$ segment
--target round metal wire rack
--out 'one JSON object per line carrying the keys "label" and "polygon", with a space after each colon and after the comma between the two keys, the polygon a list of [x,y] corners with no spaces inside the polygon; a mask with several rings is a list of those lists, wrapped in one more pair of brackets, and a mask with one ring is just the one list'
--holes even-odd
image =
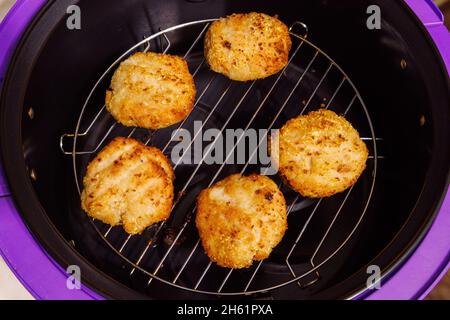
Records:
{"label": "round metal wire rack", "polygon": [[[104,107],[99,108],[95,97],[104,93],[104,86],[119,63],[136,51],[154,50],[166,53],[179,54],[181,49],[172,45],[171,37],[181,31],[192,36],[193,41],[181,55],[187,60],[198,89],[194,110],[188,118],[169,130],[173,132],[188,126],[199,117],[203,120],[203,126],[220,127],[221,133],[238,120],[244,130],[255,127],[259,117],[263,114],[268,118],[265,130],[279,127],[283,118],[297,116],[318,108],[334,108],[346,117],[353,113],[370,151],[369,163],[365,172],[358,183],[342,194],[328,199],[311,200],[286,190],[288,203],[288,218],[303,214],[302,224],[288,224],[292,237],[283,240],[279,252],[274,251],[277,268],[285,276],[275,283],[255,280],[271,278],[264,266],[271,263],[272,256],[245,270],[222,269],[216,266],[204,254],[192,220],[195,210],[195,195],[186,196],[198,181],[202,181],[203,186],[210,186],[226,173],[227,163],[219,165],[212,178],[202,174],[204,170],[212,170],[204,164],[204,158],[197,164],[185,170],[178,162],[173,168],[191,172],[176,178],[178,196],[175,201],[171,218],[148,228],[145,235],[130,236],[118,228],[112,228],[92,219],[92,226],[109,247],[130,267],[130,278],[138,271],[148,276],[147,287],[156,280],[183,290],[205,294],[222,295],[249,295],[271,291],[296,282],[303,288],[313,285],[321,279],[320,268],[336,256],[349,241],[364,218],[372,196],[376,180],[378,155],[377,150],[377,140],[369,113],[360,94],[351,80],[340,66],[323,51],[307,39],[308,26],[298,21],[291,25],[290,32],[293,42],[293,48],[287,65],[280,73],[267,79],[244,83],[235,83],[209,70],[202,53],[202,38],[214,18],[177,25],[154,34],[131,47],[109,66],[94,85],[81,109],[74,133],[61,135],[60,148],[63,153],[72,156],[74,177],[78,193],[82,191],[81,176],[90,158],[98,152],[112,138],[119,135],[133,137],[146,143],[158,146],[167,156],[174,141],[155,142],[157,136],[166,137],[170,134],[144,130],[139,128],[125,128],[113,120]],[[359,184],[365,184],[364,200],[353,213],[354,217],[353,224],[348,232],[339,236],[331,245],[327,242],[354,189]],[[336,208],[329,220],[324,233],[316,235],[313,241],[304,238],[312,220],[320,214],[320,208],[328,201],[332,201]],[[314,243],[300,270],[292,260],[303,241]],[[228,281],[237,273],[243,288],[227,288]],[[223,277],[213,289],[206,279],[212,272],[215,278]],[[254,167],[248,162],[239,168],[242,175]],[[256,103],[251,112],[242,112],[251,102]],[[144,238],[140,245],[129,245],[136,238]],[[69,138],[73,140],[73,146],[67,151],[65,146]],[[170,272],[164,271],[173,260]],[[193,131],[195,138],[201,131]],[[199,260],[207,262],[200,267]],[[222,105],[227,105],[226,112]]]}

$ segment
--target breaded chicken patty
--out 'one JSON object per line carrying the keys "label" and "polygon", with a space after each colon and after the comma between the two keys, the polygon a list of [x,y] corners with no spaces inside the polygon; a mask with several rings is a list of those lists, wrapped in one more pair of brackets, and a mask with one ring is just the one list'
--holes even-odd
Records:
{"label": "breaded chicken patty", "polygon": [[254,80],[264,78],[279,72],[287,64],[289,52],[292,44],[287,26],[275,17],[260,13],[251,13],[247,14],[235,14],[219,20],[212,23],[205,37],[205,56],[212,70],[219,73],[223,74],[233,80],[242,81]]}
{"label": "breaded chicken patty", "polygon": [[254,260],[262,260],[268,257],[273,249],[281,240],[287,228],[286,206],[284,197],[274,182],[267,177],[254,174],[247,177],[236,174],[228,177],[209,188],[202,191],[198,198],[196,220],[196,224],[204,249],[212,261],[216,262],[219,266],[233,268],[245,268],[250,266]]}
{"label": "breaded chicken patty", "polygon": [[107,109],[117,121],[126,126],[134,126],[152,129],[157,129],[167,127],[183,120],[193,110],[196,92],[194,81],[189,71],[187,63],[182,57],[150,52],[146,53],[138,52],[122,62],[112,77],[110,88],[106,93],[105,101]]}
{"label": "breaded chicken patty", "polygon": [[290,120],[282,127],[277,138],[279,145],[278,155],[273,159],[279,162],[279,172],[286,182],[295,190],[304,196],[313,198],[328,197],[343,191],[353,185],[365,169],[368,152],[366,145],[360,138],[359,134],[346,119],[329,110],[322,109]]}
{"label": "breaded chicken patty", "polygon": [[104,148],[89,164],[83,182],[84,187],[81,197],[82,208],[92,217],[113,226],[122,224],[126,232],[130,234],[139,234],[147,227],[157,222],[167,219],[171,211],[174,196],[173,185],[174,173],[168,160],[160,150],[145,145],[133,139],[120,137],[115,139]]}

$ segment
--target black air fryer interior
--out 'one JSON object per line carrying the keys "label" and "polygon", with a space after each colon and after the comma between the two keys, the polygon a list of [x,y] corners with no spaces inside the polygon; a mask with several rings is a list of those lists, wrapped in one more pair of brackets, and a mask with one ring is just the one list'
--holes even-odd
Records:
{"label": "black air fryer interior", "polygon": [[[125,51],[143,38],[166,28],[186,22],[219,17],[236,12],[257,11],[279,16],[288,26],[297,20],[306,23],[309,29],[308,39],[332,57],[352,79],[366,104],[377,138],[379,158],[375,190],[366,214],[353,237],[329,262],[319,269],[321,279],[304,289],[294,283],[264,294],[276,298],[347,298],[365,287],[367,265],[376,264],[386,273],[401,262],[420,240],[433,218],[447,184],[450,156],[447,146],[450,135],[449,95],[446,72],[439,57],[421,25],[401,1],[218,1],[97,0],[79,2],[82,14],[82,30],[70,31],[65,26],[65,11],[70,1],[50,1],[28,30],[17,51],[6,79],[2,99],[1,143],[6,173],[19,208],[32,231],[53,257],[63,266],[74,264],[81,266],[85,283],[110,297],[195,298],[213,298],[217,296],[197,294],[154,281],[147,287],[148,276],[137,269],[130,278],[131,266],[114,252],[101,238],[86,215],[80,210],[78,193],[74,181],[72,158],[59,150],[59,137],[65,133],[73,133],[84,101],[100,75]],[[254,284],[262,287],[292,279],[283,263],[286,254],[317,202],[304,198],[289,218],[289,231],[282,243],[263,266]],[[319,262],[335,250],[359,219],[370,190],[374,166],[372,158],[365,173],[351,194],[317,257]],[[310,257],[343,199],[343,194],[324,201],[290,260],[298,273],[308,270]],[[158,243],[142,261],[142,267],[152,271],[171,242],[171,237],[185,221],[189,203],[217,170],[215,166],[204,167],[188,192],[186,203],[174,210],[172,227],[164,230]],[[306,50],[294,60],[295,70],[287,74],[282,83],[267,102],[270,109],[256,120],[257,128],[265,128],[296,80],[295,73],[303,72],[313,52]],[[178,252],[167,260],[158,276],[172,278],[195,241],[195,229],[189,226],[180,241]],[[258,83],[255,93],[235,119],[228,124],[230,128],[243,127],[239,120],[251,114],[276,78],[272,77]],[[183,54],[198,34],[200,27],[176,30],[170,34],[171,53]],[[193,119],[199,120],[205,117],[228,82],[220,75],[212,91],[196,108]],[[302,97],[308,96],[325,71],[326,65],[319,61],[305,79],[294,99],[300,106]],[[199,251],[177,284],[192,287],[208,261]],[[93,129],[88,138],[79,140],[77,149],[90,150],[101,138],[113,120],[105,116]],[[134,263],[155,230],[151,228],[141,236],[133,237],[122,253]],[[382,30],[368,30],[366,26],[366,7],[377,3],[383,10]],[[369,125],[360,104],[347,117],[364,136],[370,137]],[[335,76],[318,91],[307,111],[317,108],[335,89],[340,80]],[[108,79],[94,97],[83,118],[82,131],[101,106]],[[220,127],[238,96],[230,95],[206,127]],[[216,290],[228,272],[213,265],[202,290]],[[249,271],[234,274],[224,291],[236,291],[249,276]],[[114,228],[107,238],[117,250],[126,238],[119,228]],[[345,90],[335,103],[336,110],[343,114],[351,97]],[[172,130],[163,130],[154,137],[154,144],[163,148]],[[80,180],[84,173],[82,169],[92,156],[82,156],[75,162]],[[178,182],[195,168],[182,165],[176,172]],[[210,74],[205,68],[196,79],[198,86],[204,86]],[[297,114],[291,109],[280,117],[276,127]],[[201,60],[201,44],[190,55],[193,64]],[[131,129],[117,128],[111,137],[128,134]],[[239,171],[242,167],[228,167],[220,177]],[[154,41],[150,50],[162,50],[165,44]],[[284,188],[288,204],[296,195]],[[138,129],[137,137],[145,141],[147,132]],[[300,281],[304,284],[316,278],[311,274]],[[245,84],[234,84],[240,94],[245,88]],[[35,172],[36,180],[28,178],[31,168]],[[28,116],[29,107],[34,109],[34,119]],[[103,233],[109,228],[96,223]]]}

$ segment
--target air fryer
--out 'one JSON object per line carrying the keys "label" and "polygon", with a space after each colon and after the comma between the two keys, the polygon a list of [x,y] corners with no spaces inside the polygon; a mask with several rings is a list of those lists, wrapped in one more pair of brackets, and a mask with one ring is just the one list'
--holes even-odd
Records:
{"label": "air fryer", "polygon": [[[440,55],[423,25],[403,1],[265,1],[183,0],[77,1],[82,17],[81,30],[68,30],[66,9],[74,1],[48,1],[30,23],[13,55],[3,82],[0,133],[3,168],[18,211],[35,239],[62,269],[75,264],[82,269],[82,283],[106,298],[194,299],[244,298],[305,299],[340,299],[366,295],[370,266],[379,267],[384,283],[398,271],[425,237],[438,213],[449,183],[450,157],[450,100],[448,74]],[[366,170],[354,187],[336,196],[319,200],[303,198],[283,185],[289,212],[289,228],[283,240],[267,260],[242,270],[220,268],[209,260],[202,249],[193,220],[196,195],[214,180],[235,173],[248,174],[259,170],[259,165],[180,165],[175,169],[177,202],[169,221],[149,227],[142,235],[129,236],[119,227],[112,228],[90,218],[81,210],[79,195],[87,163],[115,136],[130,136],[160,148],[169,156],[174,143],[170,143],[171,134],[180,124],[156,132],[120,126],[104,109],[104,93],[117,64],[134,51],[168,52],[186,57],[197,86],[197,101],[193,112],[181,125],[195,135],[193,121],[202,120],[205,128],[277,128],[294,116],[325,107],[344,115],[357,128],[367,145],[370,153]],[[276,15],[291,28],[293,43],[290,63],[280,74],[252,83],[236,83],[210,71],[203,57],[203,33],[212,20],[234,13],[253,11]],[[366,10],[371,4],[381,7],[381,29],[368,28]],[[277,176],[272,176],[277,183],[282,184]]]}

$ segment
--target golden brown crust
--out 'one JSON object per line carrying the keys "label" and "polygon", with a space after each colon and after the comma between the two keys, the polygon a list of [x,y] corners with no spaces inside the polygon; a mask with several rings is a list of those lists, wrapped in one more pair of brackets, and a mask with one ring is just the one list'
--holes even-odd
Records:
{"label": "golden brown crust", "polygon": [[275,17],[255,12],[246,14],[235,14],[219,20],[212,23],[205,37],[205,56],[212,70],[225,75],[233,80],[242,81],[254,80],[264,78],[279,72],[288,63],[288,58],[292,43],[287,26]]}
{"label": "golden brown crust", "polygon": [[105,102],[108,111],[113,115],[116,120],[126,126],[136,126],[151,129],[157,129],[166,127],[181,121],[190,114],[194,105],[196,92],[193,78],[189,71],[186,61],[180,57],[150,52],[146,53],[138,52],[122,62],[113,75],[110,88],[106,93]]}
{"label": "golden brown crust", "polygon": [[278,152],[279,170],[280,174],[289,185],[303,196],[316,198],[321,197],[328,197],[341,192],[353,185],[365,169],[368,152],[366,145],[360,138],[358,133],[346,119],[329,110],[322,109],[290,120],[281,128],[278,138],[279,148]]}
{"label": "golden brown crust", "polygon": [[173,187],[174,174],[170,163],[161,151],[155,148],[147,146],[133,139],[120,137],[115,139],[104,148],[89,164],[83,181],[84,187],[81,197],[81,206],[90,216],[113,226],[122,224],[126,232],[133,234],[141,233],[148,226],[168,218],[172,208],[174,194]]}
{"label": "golden brown crust", "polygon": [[236,174],[228,177],[209,188],[202,191],[198,198],[197,207],[196,224],[204,249],[212,261],[216,262],[219,266],[233,268],[245,268],[250,266],[254,260],[262,260],[267,258],[273,249],[281,240],[287,228],[286,203],[283,195],[274,182],[267,177],[254,174],[246,177]]}

